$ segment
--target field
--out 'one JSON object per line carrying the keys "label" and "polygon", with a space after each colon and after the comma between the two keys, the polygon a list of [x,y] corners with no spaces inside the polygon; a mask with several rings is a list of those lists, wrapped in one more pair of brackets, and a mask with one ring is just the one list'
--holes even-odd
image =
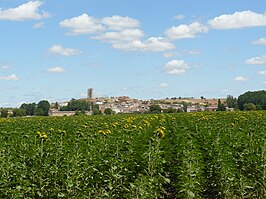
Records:
{"label": "field", "polygon": [[248,112],[183,113],[175,114],[96,116],[48,117],[15,118],[0,119],[0,198],[140,198],[146,199],[155,198],[266,198],[266,111]]}

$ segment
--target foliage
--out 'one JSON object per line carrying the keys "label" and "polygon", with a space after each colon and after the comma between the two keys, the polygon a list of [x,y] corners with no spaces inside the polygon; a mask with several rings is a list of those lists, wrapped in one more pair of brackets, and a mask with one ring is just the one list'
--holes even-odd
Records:
{"label": "foliage", "polygon": [[48,116],[48,113],[50,108],[50,104],[47,100],[44,100],[40,101],[37,105],[36,115],[43,116]]}
{"label": "foliage", "polygon": [[256,110],[256,106],[252,103],[245,103],[244,106],[244,110],[247,111],[252,110]]}
{"label": "foliage", "polygon": [[13,109],[13,116],[16,117],[26,116],[26,110],[21,108],[15,108],[17,109]]}
{"label": "foliage", "polygon": [[162,113],[173,113],[177,112],[177,110],[171,107],[169,108],[161,110],[164,112]]}
{"label": "foliage", "polygon": [[252,103],[260,108],[264,110],[266,110],[266,91],[264,90],[260,90],[262,91],[256,91],[252,92],[250,91],[243,94],[238,97],[238,106],[240,110],[244,110],[244,104],[248,103]]}
{"label": "foliage", "polygon": [[26,110],[26,115],[32,116],[35,115],[37,107],[37,104],[35,103],[30,103],[28,104],[24,103],[19,107],[22,109]]}
{"label": "foliage", "polygon": [[75,115],[74,113],[75,116],[85,115],[86,114],[85,110],[81,110],[83,111],[75,111]]}
{"label": "foliage", "polygon": [[237,108],[237,99],[232,96],[233,95],[228,95],[226,99],[226,106],[230,108]]}
{"label": "foliage", "polygon": [[95,115],[101,115],[102,113],[100,109],[99,110],[99,105],[95,104],[93,104],[92,109],[92,114]]}
{"label": "foliage", "polygon": [[226,107],[223,103],[222,104],[220,99],[218,99],[218,100],[218,106],[216,110],[217,111],[226,111]]}
{"label": "foliage", "polygon": [[170,114],[85,116],[4,118],[0,119],[0,198],[146,198],[185,198],[266,198],[266,142],[265,138],[266,126],[266,111],[261,111],[245,112],[210,112]]}
{"label": "foliage", "polygon": [[8,117],[8,110],[6,109],[1,109],[0,114],[1,112],[1,117],[5,118]]}
{"label": "foliage", "polygon": [[114,113],[114,112],[111,108],[107,108],[104,110],[104,114],[107,115],[113,115]]}
{"label": "foliage", "polygon": [[85,110],[89,111],[90,109],[90,103],[86,101],[82,100],[71,99],[68,103],[68,105],[60,108],[61,111],[74,111],[79,110],[77,111]]}
{"label": "foliage", "polygon": [[158,104],[155,104],[151,105],[149,109],[150,109],[150,113],[161,113],[161,108]]}

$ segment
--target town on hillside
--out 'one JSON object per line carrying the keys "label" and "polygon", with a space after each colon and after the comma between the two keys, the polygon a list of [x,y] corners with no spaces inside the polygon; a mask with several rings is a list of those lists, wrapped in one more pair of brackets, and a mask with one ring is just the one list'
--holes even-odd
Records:
{"label": "town on hillside", "polygon": [[248,91],[235,98],[231,95],[229,95],[225,98],[215,98],[207,99],[202,96],[198,99],[191,97],[176,97],[161,99],[155,99],[143,100],[131,98],[127,96],[109,97],[93,97],[93,88],[89,88],[87,93],[87,97],[80,99],[72,99],[66,102],[55,102],[51,103],[46,100],[42,100],[38,103],[24,103],[18,108],[0,108],[0,117],[10,117],[33,116],[65,116],[85,114],[90,115],[94,115],[103,114],[107,115],[122,114],[131,114],[154,113],[165,113],[188,112],[217,111],[231,111],[238,110],[242,111],[253,110],[266,110],[266,90],[254,91]]}
{"label": "town on hillside", "polygon": [[[51,104],[51,108],[48,115],[55,116],[62,116],[66,115],[68,116],[76,114],[76,110],[66,108],[70,103],[75,101],[86,102],[91,106],[88,109],[87,114],[92,115],[93,113],[93,106],[98,108],[99,113],[106,113],[106,110],[111,110],[113,114],[128,113],[146,113],[150,112],[151,108],[154,107],[156,112],[164,112],[168,113],[177,112],[191,112],[212,111],[216,111],[219,103],[224,104],[226,100],[226,98],[217,99],[213,98],[211,99],[207,99],[202,96],[199,100],[192,97],[177,97],[162,99],[157,99],[143,100],[131,98],[127,96],[109,97],[93,97],[93,88],[89,88],[87,94],[87,98],[75,100],[73,98],[71,102],[53,103]],[[235,109],[227,107],[225,109],[231,111]]]}

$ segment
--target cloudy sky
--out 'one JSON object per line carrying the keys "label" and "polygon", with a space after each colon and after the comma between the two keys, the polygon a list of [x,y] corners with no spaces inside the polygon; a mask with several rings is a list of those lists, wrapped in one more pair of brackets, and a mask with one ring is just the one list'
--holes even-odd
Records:
{"label": "cloudy sky", "polygon": [[13,0],[0,0],[0,7],[0,102],[0,107],[18,106],[23,102],[37,102],[43,98],[53,102],[85,97],[87,88],[94,87],[94,96],[117,96],[126,95],[133,98],[146,99],[155,99],[169,97],[201,97],[214,98],[225,97],[230,94],[236,97],[249,90],[260,90],[266,88],[266,1],[258,0],[238,0],[230,1],[208,0],[201,1],[195,0],[166,0],[162,1],[146,0],[50,0],[41,1]]}

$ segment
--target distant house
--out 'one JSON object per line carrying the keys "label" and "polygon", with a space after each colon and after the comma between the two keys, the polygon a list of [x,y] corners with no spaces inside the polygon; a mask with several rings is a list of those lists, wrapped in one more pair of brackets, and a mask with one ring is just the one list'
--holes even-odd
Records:
{"label": "distant house", "polygon": [[50,111],[49,109],[49,115],[52,116],[68,116],[75,115],[75,111],[59,111],[55,109],[51,109]]}

